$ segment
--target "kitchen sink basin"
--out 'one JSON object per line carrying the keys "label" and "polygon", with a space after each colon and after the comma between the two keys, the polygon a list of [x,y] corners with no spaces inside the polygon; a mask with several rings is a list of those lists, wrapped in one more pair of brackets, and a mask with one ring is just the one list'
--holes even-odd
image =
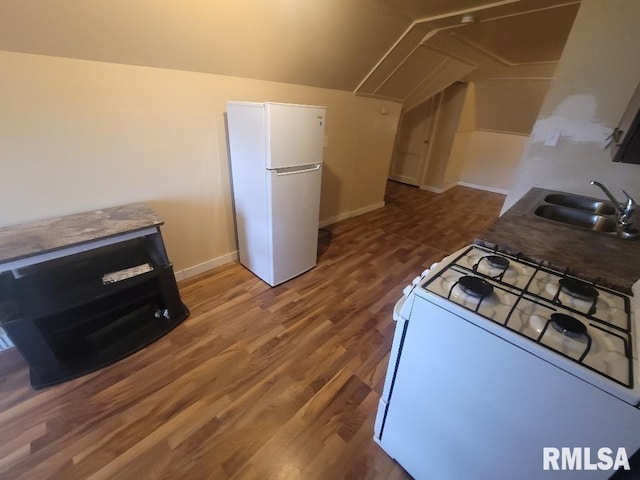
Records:
{"label": "kitchen sink basin", "polygon": [[561,193],[548,194],[544,199],[545,202],[556,205],[576,209],[595,214],[606,215],[616,215],[616,210],[613,204],[607,201],[583,196]]}
{"label": "kitchen sink basin", "polygon": [[[617,227],[615,216],[607,216],[596,212],[599,205],[592,205],[592,210],[588,211],[584,208],[548,204],[538,205],[534,212],[535,215],[546,219],[598,232],[615,234]],[[554,195],[546,196],[545,201],[552,203],[548,197],[567,197],[571,202],[573,196],[569,195]],[[594,203],[600,203],[609,206],[606,202],[598,201]],[[580,199],[588,197],[586,197],[574,197]]]}

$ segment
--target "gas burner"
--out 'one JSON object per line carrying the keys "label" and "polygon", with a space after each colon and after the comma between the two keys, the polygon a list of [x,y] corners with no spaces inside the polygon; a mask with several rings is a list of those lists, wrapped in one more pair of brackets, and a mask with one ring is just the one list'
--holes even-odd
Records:
{"label": "gas burner", "polygon": [[598,296],[598,291],[593,287],[585,282],[576,279],[568,278],[563,278],[558,281],[562,291],[574,298],[581,300],[593,302]]}
{"label": "gas burner", "polygon": [[586,334],[587,330],[586,326],[580,321],[568,315],[560,313],[553,313],[551,316],[551,325],[560,333],[570,338],[578,338],[583,336]]}
{"label": "gas burner", "polygon": [[508,259],[500,256],[494,255],[491,255],[484,257],[490,266],[497,269],[504,270],[508,269],[510,263]]}
{"label": "gas burner", "polygon": [[477,298],[483,298],[489,296],[493,292],[493,288],[491,284],[482,279],[478,277],[470,276],[462,276],[458,281],[460,288],[464,293]]}

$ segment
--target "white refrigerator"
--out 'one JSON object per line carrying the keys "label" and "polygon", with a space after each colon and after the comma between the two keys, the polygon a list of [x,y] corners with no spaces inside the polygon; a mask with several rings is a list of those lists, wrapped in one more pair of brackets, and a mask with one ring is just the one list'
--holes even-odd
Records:
{"label": "white refrigerator", "polygon": [[273,287],[314,267],[316,263],[319,220],[319,209],[326,107],[273,103],[227,102],[227,119],[235,214],[240,263]]}

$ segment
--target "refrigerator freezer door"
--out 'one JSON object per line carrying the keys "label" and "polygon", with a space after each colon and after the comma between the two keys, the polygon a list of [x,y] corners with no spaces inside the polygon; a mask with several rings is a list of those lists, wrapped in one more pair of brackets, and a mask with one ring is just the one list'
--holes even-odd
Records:
{"label": "refrigerator freezer door", "polygon": [[326,111],[324,107],[267,103],[266,107],[267,125],[267,149],[266,168],[271,169],[322,163],[324,136],[325,115]]}
{"label": "refrigerator freezer door", "polygon": [[298,275],[316,266],[321,174],[321,164],[315,165],[307,165],[298,169],[287,168],[269,171],[269,180],[268,184],[270,203],[269,207],[272,262],[270,285],[277,285]]}

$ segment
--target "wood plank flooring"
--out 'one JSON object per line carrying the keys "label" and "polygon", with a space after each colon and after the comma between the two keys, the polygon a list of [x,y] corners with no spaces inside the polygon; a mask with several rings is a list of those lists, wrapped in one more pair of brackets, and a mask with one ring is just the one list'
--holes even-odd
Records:
{"label": "wood plank flooring", "polygon": [[391,311],[404,286],[427,266],[469,242],[495,220],[505,197],[459,186],[439,195],[389,181],[385,208],[329,226],[333,238],[314,270],[272,289],[235,262],[180,283],[181,296],[192,312],[190,318],[156,343],[110,367],[64,384],[37,391],[30,389],[26,363],[14,349],[0,354],[0,479],[287,479],[402,479],[410,477],[373,442],[373,424],[384,379],[394,327]]}

